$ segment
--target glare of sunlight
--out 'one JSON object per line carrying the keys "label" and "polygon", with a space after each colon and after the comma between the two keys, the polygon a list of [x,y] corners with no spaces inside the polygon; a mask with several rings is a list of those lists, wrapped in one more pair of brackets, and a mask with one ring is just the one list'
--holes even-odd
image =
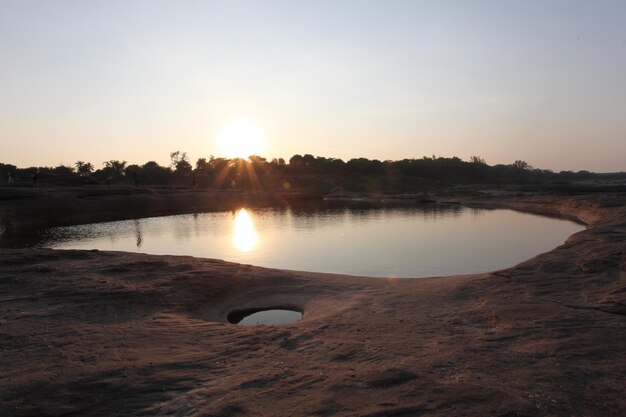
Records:
{"label": "glare of sunlight", "polygon": [[233,233],[232,237],[234,246],[242,252],[249,252],[258,244],[259,238],[251,217],[247,210],[242,208],[235,214]]}
{"label": "glare of sunlight", "polygon": [[223,155],[228,158],[246,158],[252,155],[260,155],[263,153],[266,141],[266,136],[263,130],[259,128],[256,124],[248,120],[238,119],[227,122],[217,135],[217,143]]}

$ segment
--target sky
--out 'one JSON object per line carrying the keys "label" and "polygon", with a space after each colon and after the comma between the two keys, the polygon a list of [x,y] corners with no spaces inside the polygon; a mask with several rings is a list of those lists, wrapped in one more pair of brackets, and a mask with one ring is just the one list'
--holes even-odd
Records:
{"label": "sky", "polygon": [[225,156],[224,131],[241,122],[265,142],[253,150],[268,159],[302,154],[340,158],[401,159],[436,155],[466,159],[477,154],[493,165],[522,159],[535,167],[555,170],[626,171],[626,1],[597,0],[389,1],[306,0],[274,1],[115,1],[62,1],[0,0],[0,162],[24,166],[71,165],[78,160],[92,162],[97,168],[111,158],[141,164],[151,160],[168,165],[170,151],[187,152],[193,164],[200,157]]}

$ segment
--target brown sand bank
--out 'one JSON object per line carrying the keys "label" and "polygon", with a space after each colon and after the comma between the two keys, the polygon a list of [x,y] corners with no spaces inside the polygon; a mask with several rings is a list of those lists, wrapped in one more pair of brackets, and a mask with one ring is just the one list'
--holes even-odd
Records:
{"label": "brown sand bank", "polygon": [[[568,239],[564,245],[511,268],[487,274],[416,280],[390,280],[275,270],[199,258],[145,255],[113,252],[37,250],[0,250],[0,416],[166,415],[187,416],[511,416],[626,416],[626,197],[601,195],[592,197],[477,198],[463,203],[488,207],[503,207],[580,218],[590,227]],[[286,326],[242,327],[225,322],[232,309],[291,305],[304,310],[303,320]]]}

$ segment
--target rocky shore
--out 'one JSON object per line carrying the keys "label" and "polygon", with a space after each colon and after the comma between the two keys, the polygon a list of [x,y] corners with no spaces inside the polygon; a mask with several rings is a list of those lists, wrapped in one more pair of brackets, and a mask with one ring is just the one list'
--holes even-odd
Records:
{"label": "rocky shore", "polygon": [[[576,219],[587,224],[587,229],[570,237],[563,245],[508,269],[483,274],[421,279],[379,279],[268,269],[208,259],[109,252],[38,249],[0,249],[0,415],[5,416],[361,416],[626,416],[626,196],[620,194],[495,196],[485,193],[478,195],[441,195],[438,199],[487,208],[502,207]],[[104,193],[79,197],[80,191],[34,191],[9,198],[7,192],[0,193],[0,216],[5,234],[18,233],[26,228],[122,218],[125,208],[138,216],[227,207],[234,204],[269,205],[285,202],[283,197],[257,194],[223,197],[202,192],[174,192],[170,195],[148,192]],[[290,305],[305,312],[301,320],[285,326],[244,327],[228,323],[227,316],[232,310]]]}

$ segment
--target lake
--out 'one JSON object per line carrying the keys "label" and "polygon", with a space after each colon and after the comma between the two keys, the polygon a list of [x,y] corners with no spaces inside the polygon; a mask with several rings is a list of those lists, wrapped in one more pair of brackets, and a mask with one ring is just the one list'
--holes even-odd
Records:
{"label": "lake", "polygon": [[562,244],[566,238],[585,227],[574,222],[506,210],[484,210],[451,205],[429,204],[417,207],[366,209],[353,208],[265,209],[241,209],[231,212],[216,212],[178,215],[45,229],[28,246],[68,249],[93,249],[204,257],[275,268],[383,277],[422,277],[474,273],[496,270],[511,266]]}

